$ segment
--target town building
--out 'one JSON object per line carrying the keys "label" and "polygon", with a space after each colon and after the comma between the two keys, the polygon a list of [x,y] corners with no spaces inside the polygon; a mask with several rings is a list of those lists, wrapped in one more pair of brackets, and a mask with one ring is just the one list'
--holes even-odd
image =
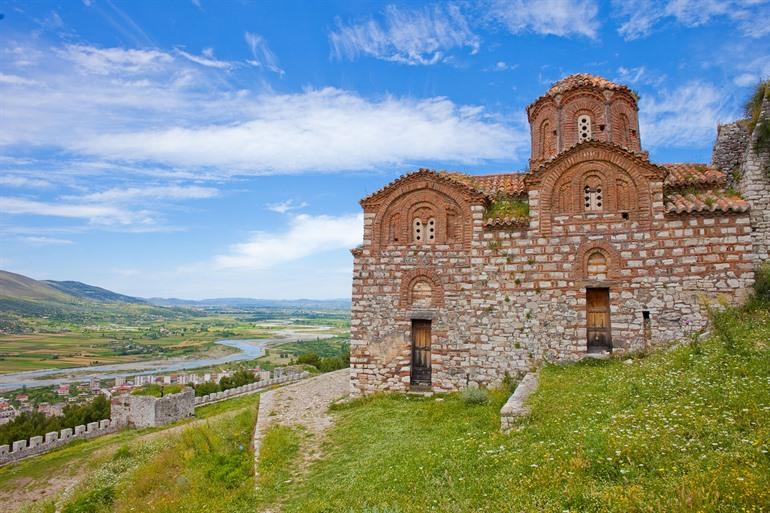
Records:
{"label": "town building", "polygon": [[[678,339],[707,326],[710,304],[743,302],[754,281],[755,268],[767,259],[770,246],[770,155],[757,144],[758,131],[749,134],[739,122],[720,126],[711,166],[703,163],[654,163],[643,148],[639,127],[637,95],[628,87],[591,75],[577,73],[557,82],[527,108],[531,139],[529,167],[525,172],[481,175],[422,169],[401,177],[360,201],[364,212],[364,241],[354,254],[351,343],[351,391],[355,396],[382,390],[403,391],[426,388],[441,391],[499,384],[506,374],[518,374],[545,361],[572,361],[589,356],[640,350]],[[764,98],[763,117],[770,119],[770,98]]]}

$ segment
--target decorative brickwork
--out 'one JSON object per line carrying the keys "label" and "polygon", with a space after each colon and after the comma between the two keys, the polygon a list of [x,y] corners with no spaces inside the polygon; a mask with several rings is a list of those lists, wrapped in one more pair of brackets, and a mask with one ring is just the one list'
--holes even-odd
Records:
{"label": "decorative brickwork", "polygon": [[[532,124],[534,168],[524,174],[477,176],[423,170],[407,175],[364,199],[364,244],[354,251],[353,301],[351,339],[351,391],[355,396],[383,390],[406,391],[412,387],[412,362],[424,349],[426,326],[430,328],[429,385],[436,391],[458,390],[470,385],[489,386],[498,384],[506,374],[522,374],[543,360],[568,361],[586,356],[588,329],[604,328],[588,313],[587,296],[589,290],[609,300],[612,352],[632,351],[677,339],[708,324],[707,304],[715,301],[742,302],[754,281],[754,241],[762,241],[751,223],[770,222],[755,212],[770,195],[770,186],[755,176],[743,198],[725,189],[725,173],[705,165],[683,164],[668,167],[651,163],[639,145],[635,97],[629,89],[598,78],[582,75],[553,88],[527,109]],[[560,152],[541,159],[553,142],[539,130],[546,123],[556,123],[557,132],[568,125],[562,118],[590,111],[592,140],[563,139]],[[417,241],[402,227],[417,219],[436,219],[435,241]],[[514,208],[529,207],[491,215],[487,211],[503,199]]]}

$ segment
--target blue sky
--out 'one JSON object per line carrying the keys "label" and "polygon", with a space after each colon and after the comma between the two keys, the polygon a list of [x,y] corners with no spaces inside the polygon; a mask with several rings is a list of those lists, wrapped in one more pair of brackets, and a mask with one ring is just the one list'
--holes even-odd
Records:
{"label": "blue sky", "polygon": [[351,249],[362,237],[359,199],[403,173],[422,166],[480,173],[524,170],[530,146],[524,108],[554,81],[573,72],[592,72],[629,85],[639,93],[642,145],[657,162],[709,161],[716,124],[738,118],[742,101],[760,77],[770,77],[770,2],[759,0],[596,1],[516,0],[433,2],[170,1],[64,0],[58,2],[0,1],[0,268],[42,279],[74,279],[141,296],[311,298],[348,297],[350,289]]}

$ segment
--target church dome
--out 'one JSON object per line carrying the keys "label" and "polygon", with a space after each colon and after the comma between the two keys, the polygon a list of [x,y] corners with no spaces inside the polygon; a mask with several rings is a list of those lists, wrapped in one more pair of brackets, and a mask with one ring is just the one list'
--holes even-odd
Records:
{"label": "church dome", "polygon": [[641,151],[638,122],[637,95],[627,86],[615,83],[605,78],[585,73],[578,73],[566,77],[556,82],[527,108],[532,140],[530,166],[535,167],[577,144],[589,140],[598,140],[613,143],[631,151]]}

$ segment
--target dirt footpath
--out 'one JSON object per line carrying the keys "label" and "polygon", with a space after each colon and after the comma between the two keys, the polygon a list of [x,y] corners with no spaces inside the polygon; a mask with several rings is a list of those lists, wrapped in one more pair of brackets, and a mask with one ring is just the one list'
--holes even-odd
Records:
{"label": "dirt footpath", "polygon": [[259,451],[262,438],[272,425],[281,425],[302,427],[310,436],[308,442],[303,445],[302,455],[305,461],[299,465],[302,467],[314,459],[320,457],[319,447],[321,435],[334,422],[327,411],[331,403],[349,395],[350,369],[344,369],[328,373],[277,389],[262,394],[253,443],[255,458],[255,477],[257,473],[256,461],[259,457]]}

